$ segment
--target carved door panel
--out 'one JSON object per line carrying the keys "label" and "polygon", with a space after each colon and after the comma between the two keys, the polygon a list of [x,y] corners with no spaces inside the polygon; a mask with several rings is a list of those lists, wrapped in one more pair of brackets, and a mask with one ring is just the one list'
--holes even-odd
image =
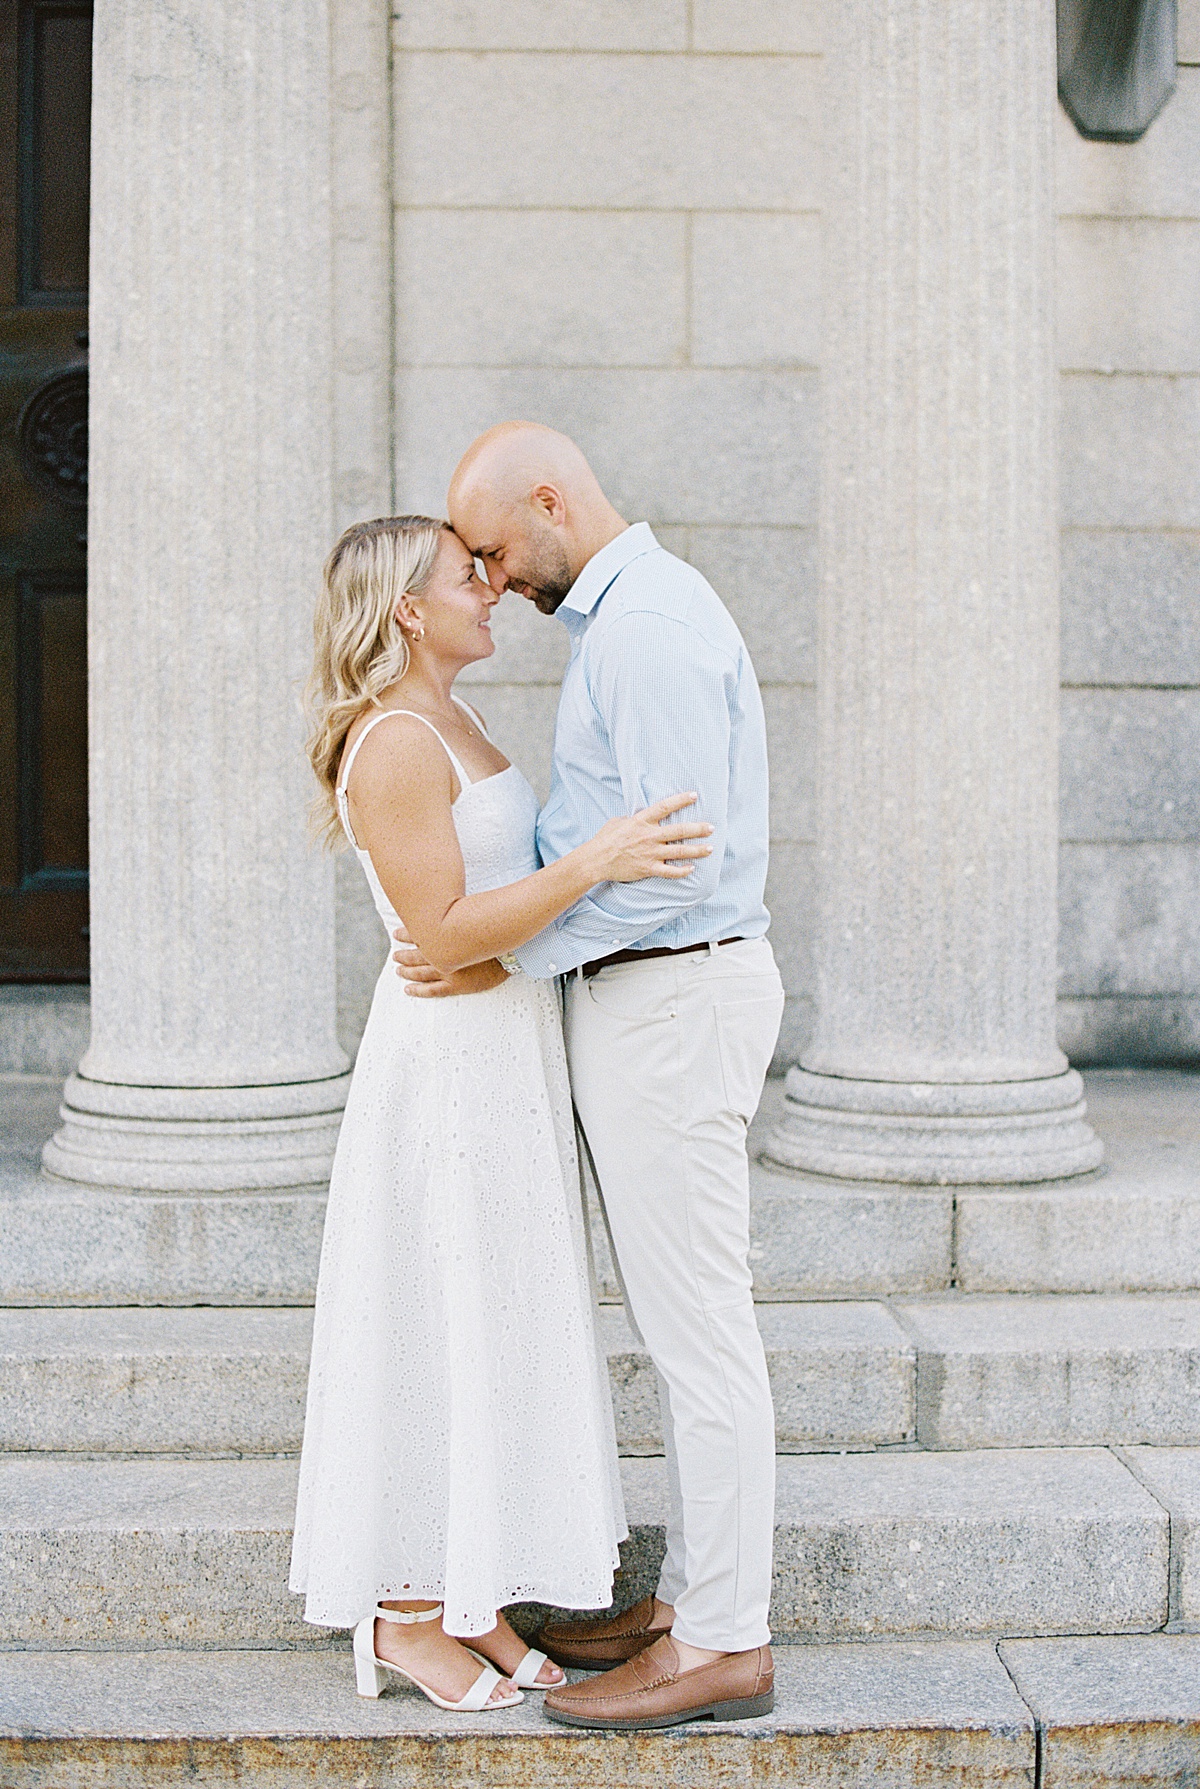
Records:
{"label": "carved door panel", "polygon": [[86,359],[91,6],[74,0],[0,0],[0,981],[84,981],[88,979],[86,603],[87,380]]}

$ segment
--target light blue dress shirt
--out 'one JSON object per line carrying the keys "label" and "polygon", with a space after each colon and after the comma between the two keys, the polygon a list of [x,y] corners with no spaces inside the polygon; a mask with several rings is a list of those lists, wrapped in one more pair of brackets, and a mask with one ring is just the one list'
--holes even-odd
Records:
{"label": "light blue dress shirt", "polygon": [[603,824],[679,791],[697,790],[699,803],[678,816],[713,823],[712,854],[683,879],[602,884],[514,954],[527,975],[547,978],[624,948],[670,948],[733,936],[760,937],[770,924],[763,898],[768,858],[768,780],[765,725],[760,693],[746,646],[726,608],[699,572],[662,548],[645,523],[628,528],[590,560],[557,611],[571,635],[571,657],[564,676],[557,718],[550,796],[538,822],[538,845],[543,864],[552,862],[591,837]]}

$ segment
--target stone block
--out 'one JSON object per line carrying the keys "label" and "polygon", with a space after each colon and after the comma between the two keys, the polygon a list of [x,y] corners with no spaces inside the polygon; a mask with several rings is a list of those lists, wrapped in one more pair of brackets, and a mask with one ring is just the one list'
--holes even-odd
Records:
{"label": "stone block", "polygon": [[811,525],[815,519],[817,468],[817,375],[805,371],[509,369],[409,369],[398,374],[396,501],[402,508],[442,514],[449,479],[463,451],[480,431],[509,416],[543,421],[571,435],[587,455],[613,503],[631,521],[714,526],[734,524]]}
{"label": "stone block", "polygon": [[1181,65],[1200,63],[1200,0],[1178,0],[1177,11],[1177,53]]}
{"label": "stone block", "polygon": [[821,345],[821,226],[818,214],[724,213],[697,214],[693,220],[692,261],[691,358],[695,364],[719,366],[818,365]]}
{"label": "stone block", "polygon": [[812,57],[721,57],[410,52],[395,57],[396,195],[398,204],[424,206],[810,210],[819,204],[817,154],[818,64]]}
{"label": "stone block", "polygon": [[1199,218],[1200,214],[1200,69],[1181,66],[1175,93],[1140,142],[1120,145],[1083,140],[1061,107],[1058,112],[1055,151],[1057,204],[1060,214],[1086,216]]}
{"label": "stone block", "polygon": [[325,1643],[327,1631],[304,1627],[300,1601],[286,1590],[297,1470],[291,1462],[63,1462],[11,1457],[0,1461],[0,1647],[7,1649],[96,1647],[231,1646]]}
{"label": "stone block", "polygon": [[1140,375],[1064,374],[1061,384],[1060,464],[1061,520],[1065,526],[1090,527],[1200,529],[1200,466],[1192,449],[1200,424],[1200,382],[1193,378]]}
{"label": "stone block", "polygon": [[394,0],[394,43],[402,49],[485,50],[684,50],[687,46],[687,0],[576,0],[568,10],[552,0],[508,0],[500,8],[486,0]]}
{"label": "stone block", "polygon": [[1152,996],[1182,992],[1200,994],[1200,918],[1195,893],[1200,883],[1200,844],[1089,844],[1067,843],[1059,851],[1059,991],[1066,996]]}
{"label": "stone block", "polygon": [[812,953],[816,921],[815,906],[816,847],[812,844],[777,839],[772,844],[766,891],[766,903],[771,914],[770,940],[788,993],[811,995],[815,987]]}
{"label": "stone block", "polygon": [[1174,1445],[1200,1442],[1200,1298],[1186,1295],[1171,1297],[1073,1296],[1060,1294],[1052,1297],[989,1296],[899,1303],[891,1307],[918,1347],[917,1440],[932,1449],[1143,1443]]}
{"label": "stone block", "polygon": [[696,528],[689,529],[686,546],[679,553],[702,572],[728,607],[743,634],[761,683],[816,683],[816,534],[812,528]]}
{"label": "stone block", "polygon": [[1135,1637],[1090,1637],[1055,1640],[1003,1640],[998,1652],[1038,1726],[1042,1789],[1185,1789],[1195,1778],[1196,1759],[1200,1752],[1200,1637],[1156,1634]]}
{"label": "stone block", "polygon": [[948,1189],[927,1190],[843,1182],[751,1164],[751,1262],[758,1299],[791,1300],[818,1297],[852,1297],[941,1290],[950,1286],[953,1197]]}
{"label": "stone block", "polygon": [[0,1450],[129,1454],[175,1452],[257,1454],[296,1451],[301,1437],[311,1339],[310,1310],[189,1309],[0,1310]]}
{"label": "stone block", "polygon": [[1200,1447],[1140,1448],[1122,1449],[1122,1457],[1160,1504],[1169,1512],[1171,1539],[1171,1622],[1194,1629],[1200,1628]]}
{"label": "stone block", "polygon": [[780,1460],[776,1512],[776,1573],[771,1625],[782,1635],[831,1640],[891,1633],[1108,1632],[1160,1627],[1166,1617],[1168,1539],[1165,1512],[1111,1453],[1101,1449],[1032,1449],[948,1454],[818,1455]]}
{"label": "stone block", "polygon": [[1142,997],[1123,996],[1059,998],[1057,1010],[1058,1043],[1076,1066],[1175,1065],[1200,1059],[1200,998],[1178,995],[1158,995]]}
{"label": "stone block", "polygon": [[[756,1313],[766,1352],[775,1406],[777,1445],[781,1453],[900,1444],[913,1438],[915,1353],[906,1335],[880,1304],[833,1302],[804,1305],[760,1305]],[[609,1361],[619,1444],[626,1454],[661,1454],[663,1442],[655,1375],[648,1354],[638,1348],[621,1312],[610,1307],[601,1310],[600,1335]]]}
{"label": "stone block", "polygon": [[733,1725],[707,1722],[665,1732],[619,1735],[550,1727],[535,1696],[480,1723],[442,1714],[421,1697],[398,1686],[377,1702],[356,1698],[347,1652],[10,1654],[0,1715],[0,1760],[11,1789],[125,1789],[136,1778],[167,1786],[201,1781],[252,1781],[266,1789],[307,1789],[307,1785],[419,1784],[436,1778],[440,1789],[475,1789],[479,1782],[569,1789],[751,1789],[751,1785],[846,1789],[869,1781],[875,1789],[1032,1789],[1035,1776],[1033,1723],[992,1647],[982,1643],[895,1643],[775,1649],[776,1703],[772,1716]]}
{"label": "stone block", "polygon": [[48,1076],[60,1080],[75,1070],[88,1043],[90,1028],[90,1005],[87,987],[13,985],[0,987],[0,1075]]}
{"label": "stone block", "polygon": [[1200,840],[1200,781],[1195,772],[1200,760],[1200,690],[1070,689],[1063,691],[1060,792],[1060,835],[1064,841]]}
{"label": "stone block", "polygon": [[823,45],[820,7],[816,0],[693,0],[693,46],[697,51],[772,54],[786,53],[820,55]]}
{"label": "stone block", "polygon": [[1065,684],[1200,684],[1200,606],[1195,599],[1200,583],[1200,535],[1157,532],[1066,529],[1062,537],[1062,677]]}
{"label": "stone block", "polygon": [[815,1027],[815,1008],[813,1000],[809,996],[788,994],[785,999],[785,1008],[771,1070],[772,1075],[783,1075],[792,1064],[797,1061],[813,1036]]}
{"label": "stone block", "polygon": [[1192,297],[1200,287],[1200,221],[1173,219],[1067,217],[1060,221],[1057,240],[1058,362],[1065,369],[1107,372],[1194,373],[1200,370],[1200,312]]}
{"label": "stone block", "polygon": [[1114,1175],[1086,1184],[1062,1182],[1014,1191],[976,1192],[960,1188],[957,1200],[957,1281],[963,1292],[1173,1291],[1200,1288],[1200,1198],[1194,1182],[1174,1192],[1149,1187],[1137,1188],[1133,1172],[1116,1180]]}
{"label": "stone block", "polygon": [[517,210],[399,211],[396,218],[396,353],[400,364],[457,365],[669,366],[685,360],[685,224],[682,214]]}
{"label": "stone block", "polygon": [[770,823],[772,840],[812,844],[815,837],[816,692],[807,686],[769,685],[763,690],[770,768]]}
{"label": "stone block", "polygon": [[558,617],[542,615],[530,601],[512,592],[506,592],[492,612],[491,627],[496,649],[494,655],[465,668],[456,687],[467,693],[467,698],[485,710],[489,698],[486,687],[473,690],[470,686],[540,684],[558,688],[569,656],[569,635]]}
{"label": "stone block", "polygon": [[324,1194],[313,1189],[282,1189],[246,1194],[161,1194],[82,1186],[41,1177],[32,1166],[0,1169],[0,1305],[131,1305],[146,1304],[299,1305],[311,1302],[315,1286],[325,1208]]}
{"label": "stone block", "polygon": [[993,1191],[959,1190],[956,1219],[956,1278],[963,1292],[1041,1292],[1182,1291],[1200,1288],[1200,1085],[1192,1075],[1162,1070],[1095,1070],[1084,1078],[1090,1117],[1106,1144],[1106,1169],[1088,1179]]}
{"label": "stone block", "polygon": [[[1162,1625],[1166,1617],[1168,1540],[1167,1513],[1118,1460],[1104,1449],[1037,1449],[963,1454],[899,1453],[784,1457],[779,1460],[772,1629],[782,1638],[847,1639],[897,1635],[1125,1631]],[[73,1461],[0,1458],[0,1650],[147,1649],[326,1645],[330,1636],[301,1622],[299,1600],[286,1591],[296,1468],[292,1461]],[[628,1459],[621,1462],[631,1539],[623,1551],[622,1599],[645,1593],[661,1556],[666,1472],[662,1459]]]}

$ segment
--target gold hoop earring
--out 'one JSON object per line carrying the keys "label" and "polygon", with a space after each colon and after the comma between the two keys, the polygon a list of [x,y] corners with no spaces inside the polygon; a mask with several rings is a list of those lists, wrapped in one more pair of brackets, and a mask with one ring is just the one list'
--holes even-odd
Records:
{"label": "gold hoop earring", "polygon": [[413,631],[413,639],[419,641],[423,639],[425,635],[425,631],[423,625]]}

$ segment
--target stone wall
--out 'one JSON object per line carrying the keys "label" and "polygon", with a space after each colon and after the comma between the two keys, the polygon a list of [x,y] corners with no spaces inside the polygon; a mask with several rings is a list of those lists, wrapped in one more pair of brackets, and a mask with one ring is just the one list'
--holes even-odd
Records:
{"label": "stone wall", "polygon": [[[793,1056],[810,1022],[813,825],[814,565],[820,300],[821,72],[818,0],[515,0],[401,0],[392,23],[391,121],[381,89],[380,0],[341,0],[339,113],[341,305],[340,370],[339,501],[343,520],[383,505],[389,408],[395,508],[441,511],[449,472],[472,434],[507,414],[551,421],[579,439],[619,507],[701,568],[727,600],[750,644],[764,687],[771,736],[774,940],[790,995],[780,1052]],[[1186,67],[1165,115],[1135,148],[1083,144],[1060,118],[1064,549],[1063,1042],[1076,1056],[1185,1054],[1200,1047],[1197,743],[1200,721],[1200,483],[1192,450],[1200,401],[1200,66]],[[479,703],[500,740],[545,787],[564,632],[512,598],[497,610],[497,655],[476,673]],[[382,950],[354,863],[341,870],[340,1004],[346,1042],[359,1031]],[[395,287],[381,292],[381,141],[391,129]],[[1180,54],[1200,65],[1200,0],[1183,0]],[[394,318],[393,367],[378,335]]]}

